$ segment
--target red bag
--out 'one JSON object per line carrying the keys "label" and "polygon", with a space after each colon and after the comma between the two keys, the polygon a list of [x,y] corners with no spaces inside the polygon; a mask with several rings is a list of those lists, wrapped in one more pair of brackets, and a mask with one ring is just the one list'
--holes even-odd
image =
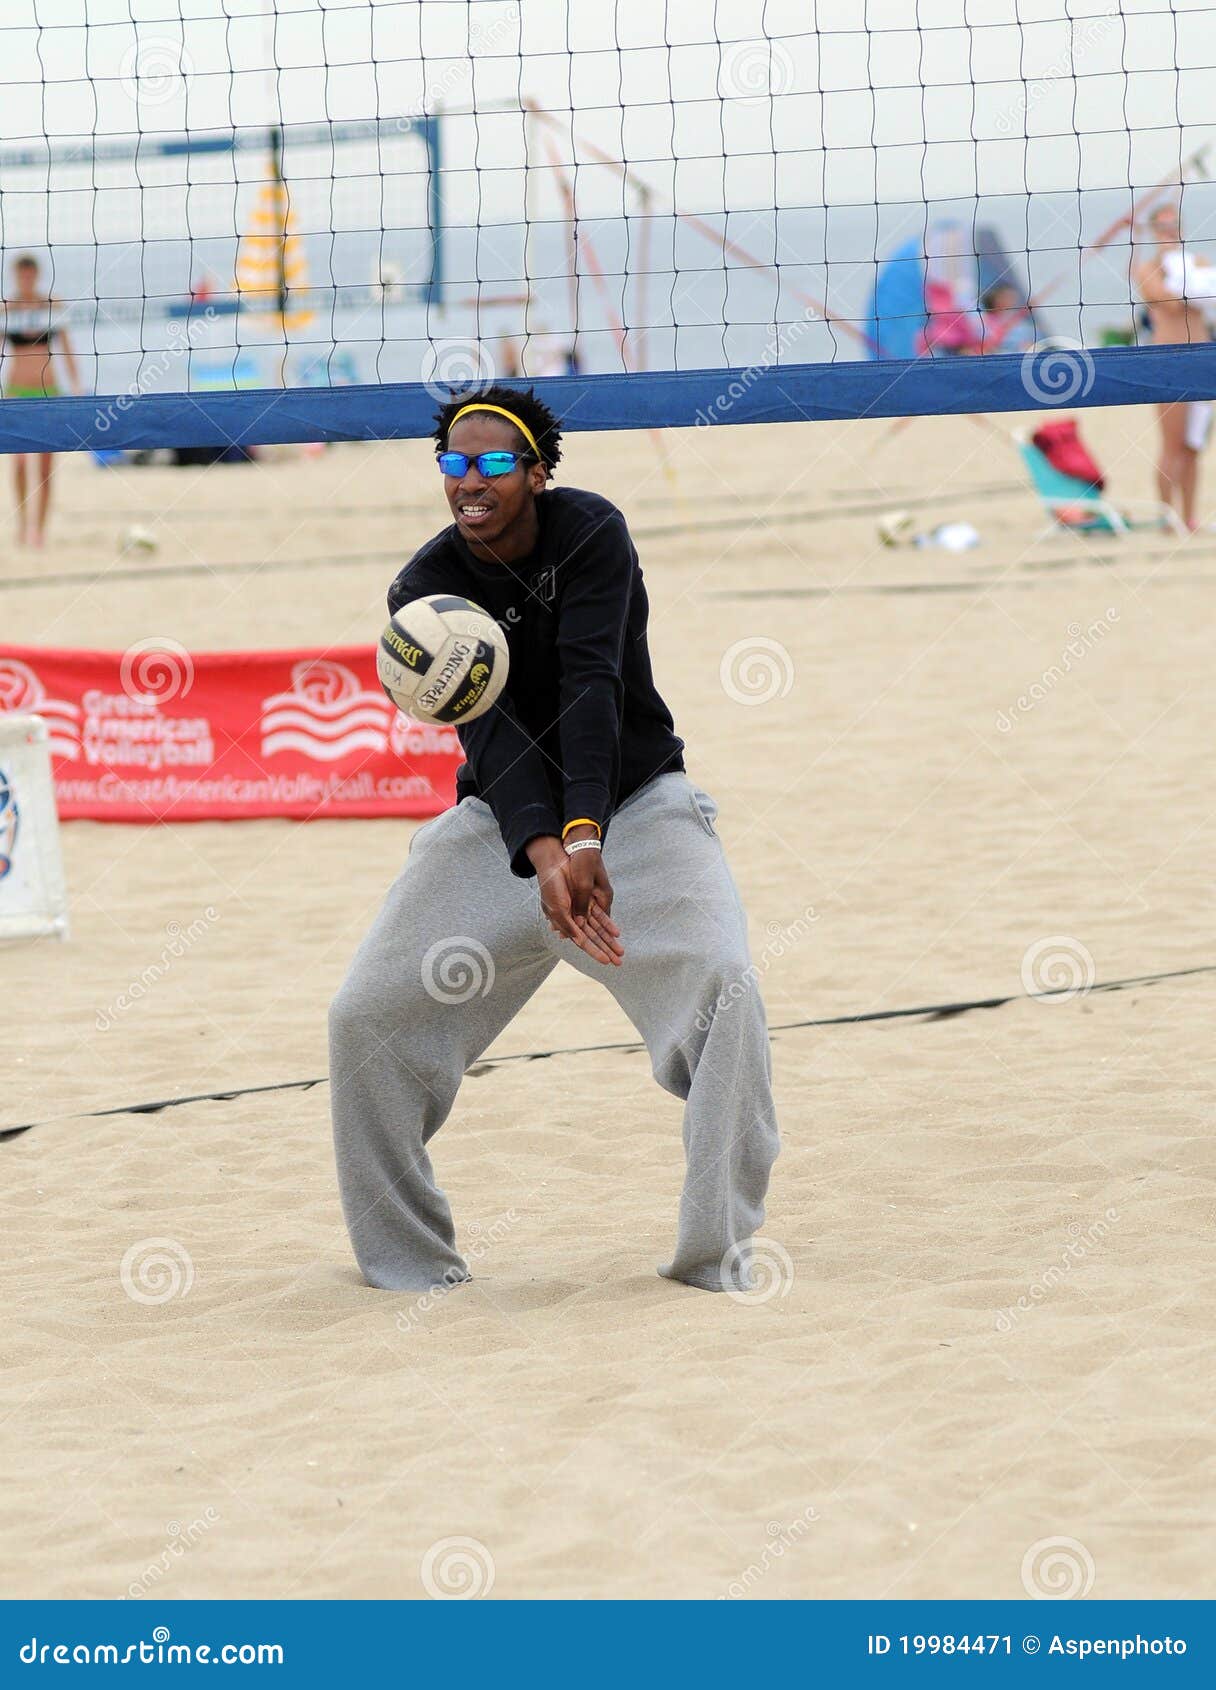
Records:
{"label": "red bag", "polygon": [[1079,437],[1076,423],[1071,419],[1061,419],[1044,425],[1032,436],[1032,444],[1059,471],[1100,491],[1105,488],[1105,478],[1090,453]]}

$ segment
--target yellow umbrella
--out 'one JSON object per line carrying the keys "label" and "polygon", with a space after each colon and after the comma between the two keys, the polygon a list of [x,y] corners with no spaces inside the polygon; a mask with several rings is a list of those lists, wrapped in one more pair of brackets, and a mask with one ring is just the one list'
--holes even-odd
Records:
{"label": "yellow umbrella", "polygon": [[268,314],[268,318],[285,332],[304,327],[314,319],[315,312],[302,305],[292,305],[291,295],[308,289],[308,274],[302,244],[294,231],[294,218],[285,182],[276,176],[262,185],[245,234],[241,237],[235,281],[241,307]]}

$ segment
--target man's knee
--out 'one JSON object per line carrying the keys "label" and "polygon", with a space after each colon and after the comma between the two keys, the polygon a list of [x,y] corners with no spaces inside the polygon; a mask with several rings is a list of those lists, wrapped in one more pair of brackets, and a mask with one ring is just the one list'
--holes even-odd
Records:
{"label": "man's knee", "polygon": [[331,1042],[340,1043],[353,1036],[357,1036],[373,1006],[372,1001],[363,989],[357,976],[352,971],[343,981],[329,1006],[328,1019]]}
{"label": "man's knee", "polygon": [[455,1024],[446,1028],[432,1001],[420,986],[415,990],[393,990],[353,975],[342,984],[329,1009],[331,1068],[335,1085],[354,1073],[367,1073],[373,1063],[379,1082],[417,1089],[433,1100],[451,1103],[463,1074],[462,1054]]}
{"label": "man's knee", "polygon": [[717,1016],[746,1005],[753,1006],[759,1002],[761,971],[744,948],[723,943],[715,948],[703,959],[695,1022],[700,1031],[707,1031]]}
{"label": "man's knee", "polygon": [[390,1040],[394,1029],[410,1024],[412,1018],[409,994],[394,989],[386,982],[356,964],[347,975],[329,1006],[329,1026],[331,1049],[337,1052],[347,1049],[362,1050],[370,1046],[381,1046]]}

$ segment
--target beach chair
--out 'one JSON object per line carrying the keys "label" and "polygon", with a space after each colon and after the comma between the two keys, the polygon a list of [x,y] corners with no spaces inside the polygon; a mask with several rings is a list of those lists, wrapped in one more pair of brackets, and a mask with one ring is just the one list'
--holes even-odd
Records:
{"label": "beach chair", "polygon": [[1012,436],[1030,476],[1034,490],[1051,519],[1035,537],[1036,541],[1058,534],[1062,529],[1069,532],[1113,534],[1122,538],[1138,530],[1165,528],[1182,535],[1187,531],[1176,512],[1157,501],[1121,501],[1118,507],[1100,490],[1057,469],[1032,443],[1028,433],[1019,432]]}

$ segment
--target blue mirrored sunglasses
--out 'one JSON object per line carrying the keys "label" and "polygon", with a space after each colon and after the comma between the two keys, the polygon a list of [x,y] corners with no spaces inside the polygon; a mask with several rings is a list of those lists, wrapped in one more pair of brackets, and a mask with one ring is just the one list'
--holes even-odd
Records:
{"label": "blue mirrored sunglasses", "polygon": [[481,475],[487,478],[495,478],[513,472],[521,462],[526,461],[528,455],[509,451],[491,451],[482,453],[472,459],[467,455],[452,451],[445,451],[437,455],[438,466],[442,475],[460,477],[466,474],[471,462],[475,462]]}

